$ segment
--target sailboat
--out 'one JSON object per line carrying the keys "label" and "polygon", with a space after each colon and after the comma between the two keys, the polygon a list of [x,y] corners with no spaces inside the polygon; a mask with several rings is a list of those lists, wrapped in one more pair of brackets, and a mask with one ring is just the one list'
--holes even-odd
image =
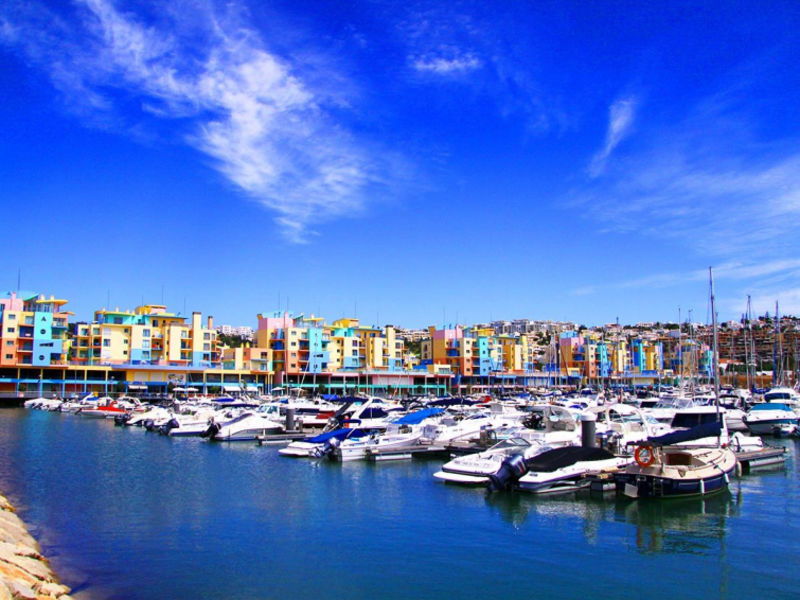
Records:
{"label": "sailboat", "polygon": [[[716,314],[714,305],[713,276],[709,267],[711,306],[714,339],[713,358],[714,384],[717,412],[717,417],[713,422],[703,424],[685,431],[679,431],[653,438],[638,446],[634,454],[635,462],[615,475],[616,490],[631,498],[649,498],[703,496],[727,488],[731,475],[734,471],[737,460],[733,451],[721,445],[720,440],[723,428],[722,415],[719,409],[719,362]],[[690,447],[677,445],[685,442],[712,436],[717,437],[717,445],[713,447]]]}

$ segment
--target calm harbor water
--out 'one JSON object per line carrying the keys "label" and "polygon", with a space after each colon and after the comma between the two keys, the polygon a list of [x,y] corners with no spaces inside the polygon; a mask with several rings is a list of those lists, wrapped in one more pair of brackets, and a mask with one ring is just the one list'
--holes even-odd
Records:
{"label": "calm harbor water", "polygon": [[[792,457],[784,467],[732,481],[730,492],[703,500],[637,502],[614,498],[535,498],[445,486],[431,478],[441,462],[415,461],[386,464],[316,462],[279,457],[277,448],[243,444],[213,444],[197,439],[172,439],[135,428],[115,428],[112,422],[20,409],[0,409],[0,488],[16,505],[76,599],[231,598],[377,598],[478,599],[510,597],[593,598],[797,598],[800,588],[800,464]],[[800,449],[796,441],[772,442],[789,445],[795,455]]]}

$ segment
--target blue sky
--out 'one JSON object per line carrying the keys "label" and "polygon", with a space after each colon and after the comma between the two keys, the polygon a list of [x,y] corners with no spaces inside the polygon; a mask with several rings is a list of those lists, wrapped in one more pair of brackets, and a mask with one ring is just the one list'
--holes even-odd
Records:
{"label": "blue sky", "polygon": [[176,312],[199,310],[222,323],[254,325],[256,313],[282,309],[415,327],[454,321],[469,323],[502,318],[564,319],[590,324],[678,319],[678,310],[701,322],[709,319],[707,268],[713,265],[720,318],[738,318],[751,294],[755,311],[800,313],[800,73],[800,5],[796,2],[380,2],[261,2],[194,0],[162,2],[5,0],[0,7],[0,200],[6,215],[0,288],[13,289],[21,269],[22,287],[63,296],[80,319],[107,305],[123,308],[163,300]]}

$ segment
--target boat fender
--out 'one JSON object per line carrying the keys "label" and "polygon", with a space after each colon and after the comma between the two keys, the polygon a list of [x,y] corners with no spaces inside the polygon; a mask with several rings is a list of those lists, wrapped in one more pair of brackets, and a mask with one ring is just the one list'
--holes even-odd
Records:
{"label": "boat fender", "polygon": [[639,445],[635,451],[634,458],[638,465],[644,468],[651,466],[655,461],[655,453],[653,447],[648,445]]}
{"label": "boat fender", "polygon": [[499,491],[508,490],[527,472],[527,468],[524,457],[520,454],[515,454],[503,460],[500,467],[496,473],[489,476],[489,481],[487,485],[490,491]]}
{"label": "boat fender", "polygon": [[155,427],[155,424],[153,419],[145,419],[143,423],[144,428],[148,431],[153,431]]}
{"label": "boat fender", "polygon": [[131,415],[126,413],[127,414],[123,414],[117,415],[114,418],[115,425],[125,425],[127,422],[131,417]]}

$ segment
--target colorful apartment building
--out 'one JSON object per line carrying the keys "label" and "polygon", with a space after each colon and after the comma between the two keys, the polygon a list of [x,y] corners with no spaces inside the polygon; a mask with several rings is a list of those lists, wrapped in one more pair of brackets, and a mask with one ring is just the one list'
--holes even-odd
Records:
{"label": "colorful apartment building", "polygon": [[67,334],[69,312],[61,310],[67,301],[45,296],[30,292],[9,292],[0,298],[0,366],[13,366],[20,365],[42,367],[66,364],[69,345]]}
{"label": "colorful apartment building", "polygon": [[467,330],[459,325],[447,325],[438,330],[433,326],[429,327],[429,338],[421,342],[421,367],[433,372],[447,372],[457,376],[460,381],[477,382],[481,378],[497,377],[506,374],[526,372],[527,338],[523,343],[520,336],[495,335],[494,329],[475,327]]}
{"label": "colorful apartment building", "polygon": [[403,341],[397,338],[393,326],[382,328],[362,326],[357,319],[340,319],[327,326],[321,318],[277,312],[267,316],[258,314],[258,327],[255,333],[254,347],[270,350],[273,370],[276,376],[276,382],[281,383],[289,376],[343,372],[374,371],[400,371],[403,367]]}
{"label": "colorful apartment building", "polygon": [[137,365],[159,365],[209,367],[219,363],[220,355],[217,343],[217,333],[213,328],[213,317],[208,318],[207,327],[203,328],[201,313],[193,312],[190,323],[186,323],[186,318],[166,311],[166,307],[159,305],[142,305],[131,311],[109,310],[103,309],[95,312],[93,323],[77,323],[74,328],[74,359],[76,363],[110,365],[124,364]]}

